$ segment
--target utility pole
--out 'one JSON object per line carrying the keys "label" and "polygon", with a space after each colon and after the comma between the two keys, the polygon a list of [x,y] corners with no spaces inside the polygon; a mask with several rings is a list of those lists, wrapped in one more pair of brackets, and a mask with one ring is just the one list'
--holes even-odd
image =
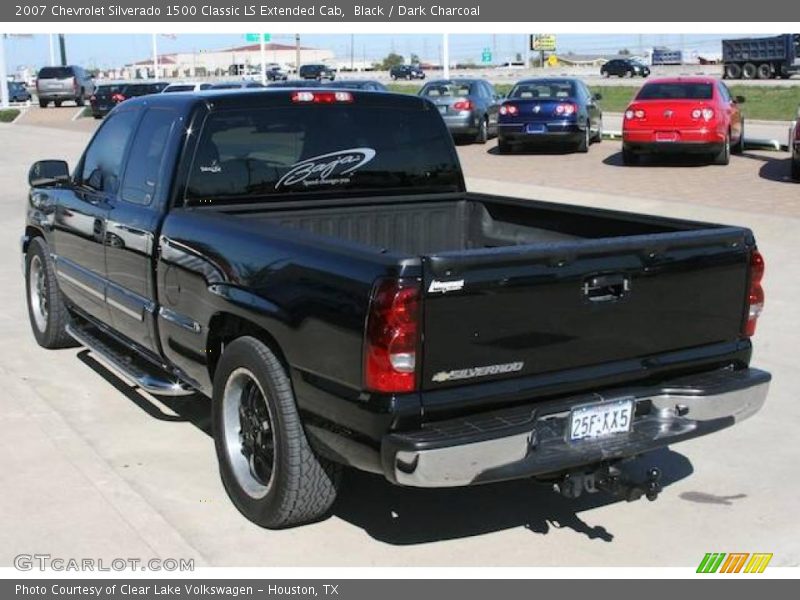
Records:
{"label": "utility pole", "polygon": [[64,34],[58,34],[59,38],[60,56],[61,62],[61,66],[67,66],[66,48],[65,43],[65,38]]}
{"label": "utility pole", "polygon": [[55,55],[55,47],[53,34],[48,34],[49,46],[49,66],[55,66],[56,62]]}
{"label": "utility pole", "polygon": [[443,79],[450,79],[449,56],[449,34],[444,32],[443,37]]}
{"label": "utility pole", "polygon": [[266,85],[267,81],[266,66],[266,58],[265,37],[263,33],[260,33],[260,50],[261,70],[260,68],[261,76],[261,81],[262,85]]}
{"label": "utility pole", "polygon": [[0,105],[3,108],[9,108],[9,91],[7,81],[7,73],[6,64],[5,47],[7,36],[6,34],[0,34]]}
{"label": "utility pole", "polygon": [[295,60],[296,74],[299,78],[299,73],[301,57],[300,42],[300,34],[296,32],[295,37],[295,53],[296,55]]}
{"label": "utility pole", "polygon": [[350,40],[350,70],[353,71],[354,69],[354,34],[351,33]]}
{"label": "utility pole", "polygon": [[157,34],[153,33],[152,36],[152,45],[153,67],[153,78],[156,79],[158,78],[158,70],[159,66],[157,46]]}

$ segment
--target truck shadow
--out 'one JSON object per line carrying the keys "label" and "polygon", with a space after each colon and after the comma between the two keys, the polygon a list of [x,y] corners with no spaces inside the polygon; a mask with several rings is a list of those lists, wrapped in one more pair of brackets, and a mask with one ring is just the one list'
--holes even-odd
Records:
{"label": "truck shadow", "polygon": [[[333,509],[333,514],[362,529],[374,539],[393,545],[411,545],[470,537],[514,528],[523,527],[533,533],[544,535],[555,529],[569,529],[592,540],[612,542],[615,534],[602,525],[591,524],[578,515],[582,512],[621,501],[604,493],[586,494],[574,500],[564,498],[547,485],[521,480],[471,487],[443,489],[419,489],[394,486],[379,476],[350,470],[346,474],[342,492]],[[664,487],[689,476],[693,471],[691,463],[684,455],[665,448],[648,454],[626,466],[626,472],[638,475],[651,465],[660,468]]]}
{"label": "truck shadow", "polygon": [[[189,396],[171,397],[159,396],[157,401],[151,395],[139,393],[136,388],[119,378],[115,373],[93,358],[88,350],[82,350],[77,354],[78,359],[98,374],[127,399],[150,416],[159,420],[173,422],[186,422],[190,423],[211,437],[211,401],[200,393]],[[172,412],[165,412],[164,407]]]}
{"label": "truck shadow", "polygon": [[[460,488],[425,489],[394,486],[378,475],[347,469],[342,490],[332,510],[332,514],[363,530],[374,539],[393,545],[410,545],[464,538],[522,527],[533,533],[544,535],[555,529],[570,529],[592,540],[612,542],[615,535],[602,525],[591,525],[578,515],[583,512],[623,501],[604,493],[586,494],[577,499],[565,499],[548,485],[522,480]],[[211,437],[211,401],[200,394],[180,397],[153,397],[137,390],[93,358],[88,350],[78,352],[78,359],[102,377],[123,396],[154,419],[172,422],[189,423]],[[649,467],[661,469],[663,488],[690,475],[694,470],[688,457],[664,447],[627,463],[623,472],[639,481]]]}
{"label": "truck shadow", "polygon": [[799,183],[790,178],[792,157],[783,157],[767,156],[746,152],[741,155],[749,159],[763,163],[759,169],[759,177],[767,180],[782,183],[795,184]]}

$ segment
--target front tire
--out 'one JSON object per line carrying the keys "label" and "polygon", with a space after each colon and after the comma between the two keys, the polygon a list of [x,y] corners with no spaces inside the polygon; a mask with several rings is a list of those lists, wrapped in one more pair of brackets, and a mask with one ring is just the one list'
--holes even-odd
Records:
{"label": "front tire", "polygon": [[731,152],[737,155],[742,154],[744,150],[745,130],[745,124],[743,120],[742,122],[741,129],[739,138],[736,143],[731,148]]}
{"label": "front tire", "polygon": [[45,108],[49,105],[48,101],[42,100],[38,100],[40,108]]}
{"label": "front tire", "polygon": [[800,182],[800,159],[793,159],[791,163],[791,178],[796,181]]}
{"label": "front tire", "polygon": [[47,244],[40,238],[34,238],[29,244],[26,255],[26,295],[30,324],[37,343],[44,348],[53,349],[71,347],[78,345],[66,331],[66,327],[70,320],[63,298],[56,279],[54,266]]}
{"label": "front tire", "polygon": [[246,336],[237,339],[227,346],[216,369],[213,388],[212,423],[221,477],[226,490],[234,504],[245,517],[263,527],[274,529],[309,523],[325,516],[335,500],[341,476],[341,467],[316,455],[308,442],[297,408],[290,380],[283,366],[269,347],[256,338]]}

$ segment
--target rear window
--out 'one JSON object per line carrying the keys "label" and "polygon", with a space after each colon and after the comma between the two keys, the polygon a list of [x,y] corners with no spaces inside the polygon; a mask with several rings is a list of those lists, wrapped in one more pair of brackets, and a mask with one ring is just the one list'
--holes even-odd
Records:
{"label": "rear window", "polygon": [[540,99],[567,98],[575,96],[575,87],[572,82],[556,81],[544,82],[521,83],[515,86],[510,92],[508,97],[514,99]]}
{"label": "rear window", "polygon": [[125,88],[123,93],[127,96],[132,97],[137,97],[146,95],[159,93],[164,89],[165,85],[153,84],[128,84]]}
{"label": "rear window", "polygon": [[682,99],[701,100],[709,100],[713,98],[713,86],[709,83],[648,83],[641,89],[636,98],[638,100],[678,100]]}
{"label": "rear window", "polygon": [[461,84],[454,83],[450,84],[429,84],[422,90],[421,94],[422,96],[435,98],[442,97],[465,97],[469,95],[471,87],[470,84]]}
{"label": "rear window", "polygon": [[171,85],[163,90],[165,93],[180,92],[194,91],[195,87],[193,84],[189,84],[185,85]]}
{"label": "rear window", "polygon": [[330,105],[325,107],[300,106],[221,111],[208,116],[201,133],[186,192],[187,204],[192,205],[284,198],[288,196],[311,197],[341,194],[451,192],[461,190],[460,168],[450,138],[438,113],[417,108]]}
{"label": "rear window", "polygon": [[74,76],[73,70],[68,67],[44,67],[39,71],[38,78],[41,79],[63,79],[70,78]]}
{"label": "rear window", "polygon": [[102,84],[97,87],[96,91],[96,95],[105,94],[113,94],[121,92],[124,86],[119,84]]}

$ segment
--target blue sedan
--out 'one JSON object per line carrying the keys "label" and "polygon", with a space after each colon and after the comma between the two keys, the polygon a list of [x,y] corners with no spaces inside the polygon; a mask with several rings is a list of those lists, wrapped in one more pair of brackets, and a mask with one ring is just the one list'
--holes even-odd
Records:
{"label": "blue sedan", "polygon": [[519,81],[512,89],[499,109],[498,124],[498,149],[500,153],[510,153],[516,145],[531,144],[550,144],[569,145],[579,152],[588,152],[590,144],[602,139],[602,112],[597,102],[601,98],[600,94],[593,94],[582,81],[572,78],[541,78]]}

